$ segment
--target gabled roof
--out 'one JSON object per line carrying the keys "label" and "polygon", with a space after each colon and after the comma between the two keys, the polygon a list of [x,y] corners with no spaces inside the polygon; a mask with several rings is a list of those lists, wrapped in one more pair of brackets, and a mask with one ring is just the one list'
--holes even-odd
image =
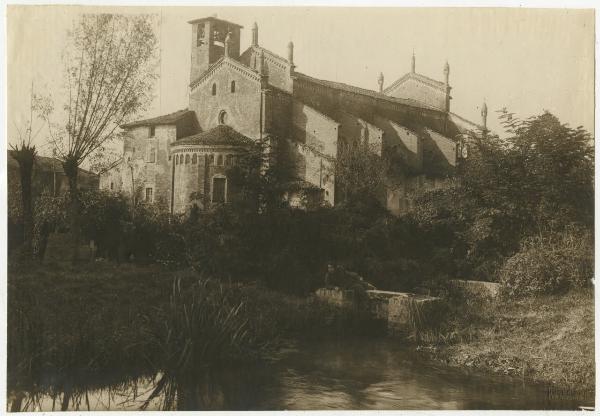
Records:
{"label": "gabled roof", "polygon": [[216,145],[239,146],[247,146],[253,143],[253,140],[243,135],[227,125],[220,125],[205,132],[203,132],[190,136],[179,139],[172,143],[171,146],[188,145]]}
{"label": "gabled roof", "polygon": [[285,66],[290,64],[288,60],[285,58],[261,46],[257,45],[253,45],[248,49],[253,49],[258,51],[262,51],[266,58],[271,58],[276,61]]}
{"label": "gabled roof", "polygon": [[371,90],[369,90],[343,83],[317,79],[298,72],[294,72],[294,75],[298,78],[306,81],[342,91],[368,96],[390,102],[402,104],[409,106],[431,110],[440,111],[439,109],[412,99],[400,98],[390,96]]}
{"label": "gabled roof", "polygon": [[409,79],[413,79],[421,83],[432,87],[444,91],[446,87],[444,82],[438,81],[418,73],[414,72],[409,72],[394,82],[384,90],[384,94],[388,93],[399,85],[403,83]]}
{"label": "gabled roof", "polygon": [[249,67],[238,61],[229,57],[223,56],[214,63],[201,75],[195,80],[191,82],[189,86],[193,89],[203,81],[207,78],[211,76],[220,66],[227,65],[231,67],[236,68],[241,73],[245,74],[247,78],[260,82],[261,75]]}
{"label": "gabled roof", "polygon": [[121,125],[120,127],[125,129],[134,127],[143,126],[153,126],[160,125],[173,124],[191,114],[195,114],[193,110],[183,109],[169,114],[147,119],[137,121]]}

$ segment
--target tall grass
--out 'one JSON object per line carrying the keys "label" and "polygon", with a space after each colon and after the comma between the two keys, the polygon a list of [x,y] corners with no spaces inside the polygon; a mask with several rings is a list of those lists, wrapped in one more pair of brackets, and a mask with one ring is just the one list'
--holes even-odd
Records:
{"label": "tall grass", "polygon": [[179,409],[186,410],[202,408],[197,392],[200,384],[209,382],[211,368],[243,362],[258,358],[261,351],[267,348],[268,342],[258,339],[253,333],[242,302],[236,301],[228,290],[218,283],[208,280],[202,280],[184,288],[180,279],[175,279],[169,301],[163,308],[157,308],[155,316],[146,318],[152,322],[147,337],[149,341],[148,348],[154,357],[151,362],[152,368],[162,375],[152,393],[142,408],[146,407],[151,400],[159,396],[163,396],[162,409],[167,410]]}

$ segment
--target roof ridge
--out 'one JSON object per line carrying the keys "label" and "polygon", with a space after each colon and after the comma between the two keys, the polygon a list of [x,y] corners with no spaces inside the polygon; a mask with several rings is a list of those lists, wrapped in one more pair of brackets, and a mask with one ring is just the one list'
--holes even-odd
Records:
{"label": "roof ridge", "polygon": [[323,84],[331,88],[345,89],[347,91],[372,97],[372,98],[379,99],[390,102],[440,112],[444,111],[413,99],[394,97],[383,94],[376,91],[367,89],[336,81],[323,80],[298,72],[294,72],[296,77],[304,78],[308,81],[310,81]]}
{"label": "roof ridge", "polygon": [[[180,138],[171,143],[170,146],[203,144],[214,145],[236,145],[249,143],[253,141],[230,126],[224,125],[218,125],[208,130]],[[208,142],[209,143],[200,143],[203,141]],[[194,141],[198,141],[198,143],[194,143]]]}
{"label": "roof ridge", "polygon": [[288,60],[280,55],[277,54],[268,49],[265,48],[259,45],[251,45],[251,48],[254,48],[262,50],[264,52],[266,52],[273,57],[284,62],[284,63],[289,64]]}
{"label": "roof ridge", "polygon": [[[186,107],[185,109],[181,109],[170,113],[149,118],[140,120],[134,121],[120,125],[121,128],[126,128],[150,124],[170,124],[176,121],[185,116],[189,113],[195,112]],[[167,118],[173,118],[172,120],[168,120],[168,122],[160,123],[161,119],[165,119]]]}

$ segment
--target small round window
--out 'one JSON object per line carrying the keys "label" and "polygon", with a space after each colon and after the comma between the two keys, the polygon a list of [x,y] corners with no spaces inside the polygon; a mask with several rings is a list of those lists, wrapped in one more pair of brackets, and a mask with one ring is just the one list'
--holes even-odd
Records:
{"label": "small round window", "polygon": [[227,114],[225,111],[221,111],[219,114],[219,120],[218,120],[220,125],[228,124],[227,123]]}

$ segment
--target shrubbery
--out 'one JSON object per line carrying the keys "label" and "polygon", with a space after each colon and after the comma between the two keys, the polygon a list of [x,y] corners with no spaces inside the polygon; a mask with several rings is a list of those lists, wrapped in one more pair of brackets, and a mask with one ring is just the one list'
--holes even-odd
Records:
{"label": "shrubbery", "polygon": [[[239,190],[233,203],[204,211],[194,208],[185,215],[171,215],[165,205],[139,203],[132,209],[123,197],[99,191],[82,192],[82,230],[85,238],[97,241],[98,255],[114,259],[155,262],[172,267],[191,266],[202,275],[227,281],[262,281],[270,288],[289,293],[304,294],[322,285],[326,263],[337,262],[360,274],[382,290],[410,290],[423,285],[435,285],[449,278],[502,281],[508,294],[553,292],[588,280],[592,243],[574,237],[574,226],[580,234],[591,235],[593,224],[593,149],[589,133],[563,125],[549,112],[523,121],[506,112],[502,117],[509,135],[505,138],[472,135],[469,159],[461,161],[455,178],[446,187],[414,195],[414,209],[406,215],[394,218],[381,206],[377,193],[344,191],[344,198],[333,206],[304,211],[282,206],[282,188],[289,178],[281,175],[280,164],[272,163],[265,174],[259,173],[266,153],[261,145],[232,170],[232,186]],[[357,169],[365,172],[365,176],[351,175],[350,181],[360,188],[372,188],[385,165],[370,167],[370,162],[354,152],[335,168],[344,176]],[[48,198],[40,205],[36,226],[42,236],[50,229],[64,227],[61,198]]]}
{"label": "shrubbery", "polygon": [[589,285],[590,280],[593,276],[594,266],[593,234],[588,230],[579,229],[560,233],[550,233],[527,238],[523,241],[521,249],[506,261],[500,270],[499,275],[504,294],[510,297],[543,294],[553,294],[563,292],[571,288]]}

